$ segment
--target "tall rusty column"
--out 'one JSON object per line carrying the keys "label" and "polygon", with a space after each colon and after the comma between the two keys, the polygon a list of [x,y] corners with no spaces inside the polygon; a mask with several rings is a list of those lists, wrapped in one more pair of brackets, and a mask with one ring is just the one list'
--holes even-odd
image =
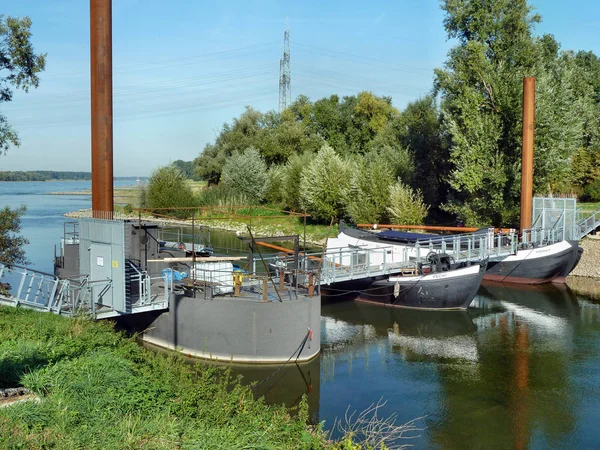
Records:
{"label": "tall rusty column", "polygon": [[522,136],[522,165],[520,226],[521,230],[531,228],[532,221],[533,172],[534,154],[534,127],[535,105],[535,83],[536,79],[533,77],[525,77],[523,80],[523,113]]}
{"label": "tall rusty column", "polygon": [[90,0],[90,43],[91,65],[91,137],[92,159],[92,209],[94,218],[113,219],[113,114],[112,91],[112,21],[111,0]]}

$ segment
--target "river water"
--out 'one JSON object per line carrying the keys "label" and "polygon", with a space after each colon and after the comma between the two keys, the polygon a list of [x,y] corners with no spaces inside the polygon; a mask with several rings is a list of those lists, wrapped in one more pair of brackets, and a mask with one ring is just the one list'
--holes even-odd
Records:
{"label": "river water", "polygon": [[[313,422],[325,421],[325,428],[331,429],[336,417],[341,418],[349,411],[361,411],[380,401],[385,403],[377,413],[381,418],[395,414],[397,425],[413,420],[418,429],[405,435],[414,437],[401,442],[420,448],[462,449],[469,448],[600,448],[600,295],[600,282],[590,281],[581,295],[566,286],[517,287],[499,284],[484,284],[467,312],[437,312],[402,310],[349,302],[325,304],[322,310],[322,354],[310,363],[297,366],[293,362],[276,372],[274,367],[234,367],[235,371],[244,374],[247,380],[265,380],[255,390],[269,401],[294,405],[306,393]],[[22,222],[24,235],[31,240],[26,253],[36,269],[51,273],[54,248],[62,236],[65,212],[91,206],[89,196],[58,196],[45,194],[54,191],[72,191],[89,189],[89,182],[19,183],[0,183],[0,205],[28,206],[28,211]],[[212,245],[226,247],[237,246],[239,240],[227,233],[211,233]],[[134,181],[120,180],[117,185],[129,185]]]}

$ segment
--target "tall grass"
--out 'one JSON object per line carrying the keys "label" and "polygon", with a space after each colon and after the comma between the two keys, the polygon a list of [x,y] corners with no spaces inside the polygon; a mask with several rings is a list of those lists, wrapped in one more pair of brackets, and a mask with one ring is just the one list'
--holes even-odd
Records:
{"label": "tall grass", "polygon": [[284,407],[269,406],[253,398],[251,391],[223,369],[186,364],[181,357],[159,355],[138,346],[134,340],[112,330],[111,324],[78,319],[74,320],[20,309],[0,307],[0,328],[4,337],[0,346],[0,385],[5,386],[21,383],[41,397],[41,403],[27,402],[0,409],[0,448],[65,448],[131,449],[196,448],[227,449],[241,448],[290,449],[328,448],[332,446],[321,432],[309,432],[306,426],[308,414],[307,404],[302,402],[297,415],[292,417]]}

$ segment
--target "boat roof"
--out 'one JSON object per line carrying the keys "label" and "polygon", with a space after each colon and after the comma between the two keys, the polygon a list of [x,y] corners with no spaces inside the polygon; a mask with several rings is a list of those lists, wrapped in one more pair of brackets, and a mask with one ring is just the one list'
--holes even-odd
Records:
{"label": "boat roof", "polygon": [[421,240],[428,239],[437,239],[441,236],[434,234],[430,234],[407,232],[398,231],[390,230],[384,230],[377,234],[381,239],[390,240],[409,243],[414,243]]}
{"label": "boat roof", "polygon": [[414,243],[420,240],[440,238],[440,235],[430,234],[416,233],[388,230],[382,231],[377,233],[366,230],[360,230],[356,228],[349,227],[342,221],[340,221],[340,232],[354,238],[372,241],[392,241],[406,243]]}

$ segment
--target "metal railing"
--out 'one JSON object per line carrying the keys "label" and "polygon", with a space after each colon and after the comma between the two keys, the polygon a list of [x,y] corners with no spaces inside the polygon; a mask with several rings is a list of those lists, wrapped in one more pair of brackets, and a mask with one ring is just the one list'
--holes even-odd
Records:
{"label": "metal railing", "polygon": [[591,212],[578,211],[576,227],[576,231],[580,239],[599,227],[600,227],[600,209],[599,211]]}
{"label": "metal railing", "polygon": [[127,311],[117,311],[111,303],[109,293],[113,286],[112,280],[108,279],[98,280],[90,280],[89,275],[82,275],[66,278],[59,278],[51,274],[33,270],[25,267],[0,263],[0,303],[15,306],[21,306],[68,316],[83,315],[88,315],[94,318],[106,318],[158,309],[167,309],[169,305],[169,298],[173,290],[173,284],[165,277],[152,277],[146,273],[136,275],[140,290],[140,294],[136,301],[129,302]]}
{"label": "metal railing", "polygon": [[263,273],[259,274],[236,270],[208,269],[200,267],[195,267],[188,276],[173,286],[176,291],[182,291],[189,296],[194,296],[206,299],[215,299],[225,297],[230,297],[259,302],[282,302],[294,300],[307,296],[316,295],[319,291],[319,281],[316,270],[300,270],[284,268],[273,269],[267,274]]}

